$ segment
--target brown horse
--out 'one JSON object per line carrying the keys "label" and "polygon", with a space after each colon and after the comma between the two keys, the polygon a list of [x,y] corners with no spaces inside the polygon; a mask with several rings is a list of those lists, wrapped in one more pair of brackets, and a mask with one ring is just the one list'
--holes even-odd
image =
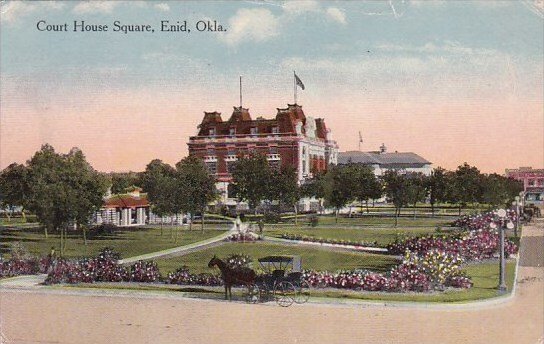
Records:
{"label": "brown horse", "polygon": [[231,300],[232,296],[231,287],[235,284],[243,284],[248,288],[255,283],[256,273],[252,269],[244,267],[236,268],[234,269],[228,266],[225,262],[218,258],[214,254],[214,257],[210,261],[208,265],[209,268],[216,266],[220,269],[225,288],[225,299]]}

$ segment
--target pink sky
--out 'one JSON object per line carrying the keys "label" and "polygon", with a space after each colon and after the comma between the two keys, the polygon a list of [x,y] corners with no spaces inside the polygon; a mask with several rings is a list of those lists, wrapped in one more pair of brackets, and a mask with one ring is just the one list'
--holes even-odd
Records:
{"label": "pink sky", "polygon": [[[188,154],[186,143],[190,135],[194,135],[204,111],[216,110],[222,112],[224,121],[229,117],[237,99],[235,90],[210,94],[199,88],[188,92],[149,90],[137,90],[79,93],[84,95],[57,95],[45,101],[25,101],[25,96],[9,97],[10,101],[4,102],[1,114],[0,169],[13,162],[24,162],[44,143],[49,143],[61,152],[66,152],[75,145],[82,149],[93,166],[100,171],[141,171],[150,160],[158,158],[173,164]],[[307,98],[300,101],[307,116],[324,117],[342,151],[356,149],[359,129],[364,134],[363,150],[376,150],[382,142],[392,151],[412,151],[431,161],[436,166],[454,169],[465,161],[480,168],[484,172],[504,172],[505,168],[524,166],[544,167],[543,137],[544,119],[542,99],[534,101],[509,97],[498,97],[481,101],[420,101],[405,99],[361,99],[354,93],[334,97],[334,102],[322,97]],[[293,101],[282,94],[273,94],[265,99],[259,91],[245,101],[252,115],[274,116],[277,108]]]}

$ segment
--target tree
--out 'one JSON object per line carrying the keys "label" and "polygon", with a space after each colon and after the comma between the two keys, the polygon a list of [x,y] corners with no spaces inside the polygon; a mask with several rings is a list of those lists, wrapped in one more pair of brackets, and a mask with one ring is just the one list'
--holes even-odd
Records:
{"label": "tree", "polygon": [[384,183],[385,192],[388,199],[394,204],[395,208],[395,228],[398,224],[398,218],[400,215],[401,208],[405,206],[409,203],[410,199],[409,183],[408,179],[397,171],[393,170],[388,170],[383,174],[382,179]]}
{"label": "tree", "polygon": [[75,148],[65,155],[56,153],[53,147],[47,144],[42,146],[41,150],[35,153],[28,163],[28,183],[29,187],[28,202],[28,209],[35,213],[40,223],[44,226],[45,235],[47,238],[48,230],[58,230],[60,241],[60,254],[64,253],[66,245],[67,226],[71,223],[75,225],[87,225],[93,213],[103,205],[103,197],[106,187],[106,181],[87,163],[83,154],[79,149]]}
{"label": "tree", "polygon": [[217,197],[217,191],[215,185],[215,181],[214,177],[210,175],[202,160],[194,156],[189,156],[176,164],[176,178],[178,187],[177,198],[175,202],[177,207],[179,204],[179,209],[190,213],[192,218],[194,213],[201,212],[201,229],[204,230],[204,218],[207,205]]}
{"label": "tree", "polygon": [[317,174],[311,179],[304,181],[300,188],[301,197],[314,197],[319,200],[320,204],[320,212],[323,207],[322,201],[325,196],[326,182],[325,173]]}
{"label": "tree", "polygon": [[466,206],[469,203],[474,203],[480,201],[482,196],[482,180],[480,172],[477,168],[469,165],[466,162],[462,165],[458,166],[457,170],[450,176],[452,177],[448,192],[448,198],[453,203],[457,203],[459,207],[459,215],[461,215],[461,208]]}
{"label": "tree", "polygon": [[382,193],[382,189],[381,185],[371,169],[369,167],[360,165],[355,165],[351,166],[350,165],[351,171],[350,179],[354,179],[349,185],[353,184],[354,190],[354,198],[361,203],[366,202],[367,213],[368,211],[368,201],[371,199],[375,199],[380,198]]}
{"label": "tree", "polygon": [[67,169],[63,172],[68,175],[73,193],[76,199],[71,200],[73,206],[75,227],[82,229],[84,244],[87,245],[86,233],[86,229],[93,214],[97,212],[103,205],[103,197],[107,190],[108,186],[108,181],[106,177],[94,170],[90,164],[86,160],[82,151],[78,148],[74,148],[64,157],[67,161]]}
{"label": "tree", "polygon": [[269,166],[265,156],[263,155],[250,155],[252,156],[242,157],[236,162],[232,173],[233,183],[235,185],[236,195],[239,201],[247,201],[250,208],[257,212],[256,208],[262,201],[266,199],[268,191],[267,188],[271,178],[271,174]]}
{"label": "tree", "polygon": [[168,215],[172,215],[176,213],[175,210],[174,198],[178,190],[179,185],[177,185],[175,178],[176,170],[171,166],[158,159],[155,159],[150,162],[143,173],[141,179],[144,191],[147,192],[147,196],[151,205],[152,212],[161,217],[161,237],[163,234],[163,226],[162,217]]}
{"label": "tree", "polygon": [[482,176],[482,201],[490,206],[490,208],[494,208],[500,205],[504,205],[507,201],[509,196],[506,187],[503,177],[495,173],[491,174]]}
{"label": "tree", "polygon": [[356,180],[354,176],[356,168],[354,164],[347,165],[334,166],[325,174],[324,193],[324,197],[328,204],[335,208],[335,221],[337,224],[339,210],[347,204],[355,199]]}
{"label": "tree", "polygon": [[447,171],[441,167],[437,167],[432,171],[430,176],[425,180],[427,181],[426,185],[429,195],[429,201],[431,205],[431,210],[433,218],[435,210],[434,207],[437,202],[445,202],[446,200],[448,179],[447,178]]}
{"label": "tree", "polygon": [[283,204],[293,207],[295,214],[295,225],[298,225],[298,203],[301,197],[301,190],[298,183],[296,170],[291,167],[284,167],[277,171],[272,171],[269,186],[268,184],[269,200],[276,200]]}
{"label": "tree", "polygon": [[135,186],[142,187],[142,179],[140,174],[135,172],[123,172],[119,173],[117,172],[113,172],[108,174],[111,179],[111,190],[112,194],[118,194],[125,193],[129,187]]}
{"label": "tree", "polygon": [[412,172],[404,175],[404,178],[406,178],[406,184],[408,196],[408,202],[412,204],[414,208],[413,212],[414,220],[416,217],[416,208],[417,202],[422,202],[426,199],[427,192],[426,183],[427,185],[426,177],[422,173],[418,173]]}
{"label": "tree", "polygon": [[22,207],[22,216],[25,217],[25,200],[28,193],[28,185],[27,170],[25,166],[21,164],[13,163],[6,167],[0,174],[0,207],[7,210],[8,221],[10,221],[10,215],[15,207]]}

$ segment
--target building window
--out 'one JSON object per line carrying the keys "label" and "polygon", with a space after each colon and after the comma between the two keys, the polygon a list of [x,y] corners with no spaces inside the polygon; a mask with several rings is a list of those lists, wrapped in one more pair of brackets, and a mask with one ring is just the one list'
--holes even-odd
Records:
{"label": "building window", "polygon": [[216,131],[215,128],[210,128],[209,131],[209,136],[214,136],[216,135]]}
{"label": "building window", "polygon": [[230,128],[229,131],[229,135],[233,136],[236,135],[236,128]]}
{"label": "building window", "polygon": [[234,170],[236,165],[236,161],[227,161],[226,163],[227,173],[233,173]]}
{"label": "building window", "polygon": [[251,135],[255,135],[258,134],[258,128],[256,127],[251,127],[250,129],[250,133]]}
{"label": "building window", "polygon": [[269,149],[270,154],[278,154],[278,148],[276,147],[270,147],[270,151]]}
{"label": "building window", "polygon": [[272,133],[274,134],[278,134],[279,132],[279,128],[277,126],[273,126],[275,127],[272,127]]}
{"label": "building window", "polygon": [[207,151],[207,155],[211,156],[215,155],[215,149],[213,148],[208,148]]}
{"label": "building window", "polygon": [[279,160],[268,160],[269,168],[276,171],[279,171],[281,166],[281,161]]}
{"label": "building window", "polygon": [[217,172],[217,162],[213,161],[215,162],[207,162],[205,163],[209,173],[212,174],[216,174]]}
{"label": "building window", "polygon": [[531,179],[528,180],[528,185],[531,186],[535,186],[535,180]]}

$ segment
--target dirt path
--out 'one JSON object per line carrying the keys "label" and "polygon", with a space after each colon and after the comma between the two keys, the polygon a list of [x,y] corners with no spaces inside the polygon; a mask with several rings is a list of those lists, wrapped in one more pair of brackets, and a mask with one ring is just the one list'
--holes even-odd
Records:
{"label": "dirt path", "polygon": [[92,295],[61,295],[34,291],[0,290],[0,328],[7,343],[241,343],[478,343],[544,343],[544,272],[542,239],[544,231],[543,220],[537,226],[525,227],[523,232],[522,249],[515,296],[509,301],[497,304],[480,304],[473,307],[428,307],[424,304],[389,307],[381,305],[333,305],[311,304],[281,308],[272,304],[254,305],[206,300],[162,298]]}

